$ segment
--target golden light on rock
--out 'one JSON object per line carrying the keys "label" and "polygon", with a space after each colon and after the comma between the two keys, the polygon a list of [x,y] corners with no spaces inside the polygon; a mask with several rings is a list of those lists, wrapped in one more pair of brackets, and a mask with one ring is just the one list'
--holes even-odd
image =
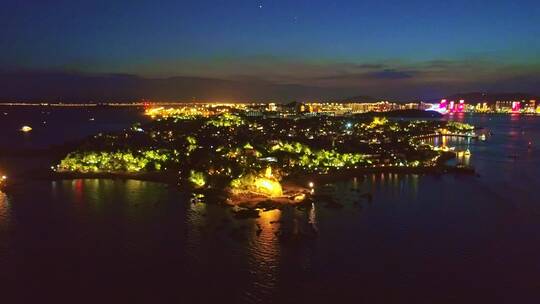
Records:
{"label": "golden light on rock", "polygon": [[260,177],[256,178],[255,183],[256,191],[263,194],[267,195],[271,197],[275,197],[282,196],[283,194],[282,188],[280,183],[278,181],[274,180],[264,177]]}
{"label": "golden light on rock", "polygon": [[270,166],[268,166],[265,171],[265,177],[268,178],[273,178],[272,170]]}
{"label": "golden light on rock", "polygon": [[281,185],[278,179],[273,173],[270,166],[258,173],[252,173],[237,179],[233,180],[231,183],[231,187],[235,193],[253,193],[270,197],[278,197],[283,195],[283,190]]}
{"label": "golden light on rock", "polygon": [[301,202],[305,200],[306,196],[304,193],[300,193],[300,194],[294,196],[293,200],[296,202]]}

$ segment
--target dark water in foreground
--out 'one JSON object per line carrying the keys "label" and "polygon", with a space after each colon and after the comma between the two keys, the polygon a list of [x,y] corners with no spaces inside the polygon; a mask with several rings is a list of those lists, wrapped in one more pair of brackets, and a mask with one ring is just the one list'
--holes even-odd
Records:
{"label": "dark water in foreground", "polygon": [[[540,186],[540,118],[512,116],[469,116],[462,119],[490,128],[494,135],[484,142],[448,141],[460,149],[470,148],[472,155],[468,161],[478,169],[480,176],[426,176],[387,174],[370,175],[336,183],[336,196],[346,205],[341,211],[317,206],[305,212],[290,208],[262,213],[259,219],[235,220],[227,209],[202,203],[190,204],[183,194],[160,184],[136,181],[82,180],[55,182],[35,182],[7,196],[0,194],[0,291],[7,303],[91,302],[116,303],[142,302],[162,303],[174,300],[179,303],[217,302],[222,303],[329,303],[538,303],[540,298],[540,200],[536,194]],[[373,192],[373,202],[357,204],[357,190]],[[528,141],[538,145],[529,151]],[[319,231],[313,238],[312,225]]]}

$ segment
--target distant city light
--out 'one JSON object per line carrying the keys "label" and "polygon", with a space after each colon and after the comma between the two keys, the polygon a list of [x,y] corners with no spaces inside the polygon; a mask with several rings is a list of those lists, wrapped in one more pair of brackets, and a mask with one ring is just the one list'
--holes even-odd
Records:
{"label": "distant city light", "polygon": [[513,101],[515,102],[512,102],[512,106],[511,111],[514,112],[520,112],[521,108],[521,103],[517,101]]}

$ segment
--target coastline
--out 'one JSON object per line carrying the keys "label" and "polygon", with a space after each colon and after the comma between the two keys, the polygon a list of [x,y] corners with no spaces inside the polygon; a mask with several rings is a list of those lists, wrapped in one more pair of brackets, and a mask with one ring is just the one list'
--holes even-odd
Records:
{"label": "coastline", "polygon": [[[475,175],[475,168],[447,164],[448,161],[456,157],[456,152],[442,152],[434,165],[427,166],[395,166],[381,165],[366,167],[333,169],[326,173],[298,173],[286,176],[281,182],[284,191],[282,196],[276,197],[271,197],[255,193],[234,193],[227,187],[209,187],[196,189],[179,179],[178,175],[170,172],[157,171],[141,172],[91,172],[55,171],[43,168],[25,172],[16,176],[4,185],[0,185],[0,189],[9,192],[22,188],[27,181],[34,180],[57,181],[63,180],[90,179],[133,180],[161,183],[178,189],[191,196],[191,202],[205,201],[232,207],[254,210],[255,209],[275,209],[286,205],[297,206],[309,206],[314,200],[333,201],[328,197],[323,197],[319,194],[313,194],[313,184],[320,186],[337,181],[374,174],[403,174],[436,175],[448,174]],[[441,134],[431,134],[427,136],[444,136]]]}
{"label": "coastline", "polygon": [[[353,177],[357,175],[386,173],[405,174],[460,174],[471,175],[476,174],[476,170],[471,167],[462,167],[446,165],[437,165],[435,166],[401,167],[397,166],[377,167],[369,167],[349,169],[341,169],[333,172],[321,174],[322,173],[308,173],[288,176],[284,178],[284,182],[302,181],[306,181],[310,179],[318,180],[337,179]],[[84,179],[110,179],[133,180],[156,182],[173,185],[179,185],[178,180],[175,175],[167,174],[156,171],[151,172],[130,173],[126,172],[102,172],[98,173],[86,172],[41,172],[41,174],[31,173],[35,177],[29,178],[21,177],[22,180],[61,180]]]}
{"label": "coastline", "polygon": [[[476,170],[471,167],[463,167],[446,165],[441,163],[434,166],[402,167],[397,166],[379,167],[370,167],[336,170],[329,173],[308,173],[292,175],[285,177],[282,181],[285,190],[289,190],[293,187],[297,187],[307,189],[307,182],[325,183],[372,174],[387,174],[385,173],[401,174],[436,175],[447,174],[476,175]],[[85,179],[136,180],[141,181],[161,183],[166,185],[178,187],[183,190],[191,190],[197,193],[207,192],[203,189],[195,189],[181,184],[176,175],[156,171],[152,172],[129,173],[127,172],[101,172],[97,173],[85,172],[61,172],[47,171],[40,170],[39,172],[33,171],[16,177],[3,185],[5,189],[33,180],[50,181]],[[219,189],[213,188],[209,188],[215,191]],[[226,189],[222,189],[221,192],[226,192]],[[445,157],[445,161],[450,158]]]}
{"label": "coastline", "polygon": [[[442,152],[437,159],[431,165],[415,166],[401,166],[384,164],[355,168],[327,168],[326,173],[310,172],[312,173],[300,172],[285,176],[281,182],[283,189],[283,195],[276,197],[272,197],[259,193],[244,192],[236,193],[226,186],[208,186],[197,189],[192,186],[173,172],[154,171],[128,172],[123,171],[103,172],[55,171],[48,168],[42,168],[22,173],[18,175],[7,184],[0,188],[10,191],[18,189],[30,180],[58,181],[63,180],[90,179],[133,180],[161,183],[178,189],[191,196],[191,202],[206,201],[233,207],[252,209],[273,209],[288,205],[310,205],[316,199],[324,201],[334,201],[330,197],[314,192],[314,183],[317,187],[337,181],[374,174],[405,174],[432,175],[453,174],[476,175],[475,168],[456,165],[447,165],[448,161],[456,157],[456,152]],[[70,143],[45,149],[32,149],[25,151],[4,151],[3,154],[31,157],[46,155],[53,158],[65,153],[73,148],[74,143]],[[410,140],[417,141],[427,138],[446,136],[475,137],[468,134],[447,134],[433,133],[410,138]]]}
{"label": "coastline", "polygon": [[351,178],[371,174],[382,174],[386,173],[397,174],[407,174],[430,175],[452,174],[475,175],[477,171],[473,168],[469,167],[460,167],[444,165],[438,165],[440,166],[410,167],[380,167],[368,168],[346,169],[326,174],[305,174],[297,176],[291,176],[286,178],[285,181],[301,181],[326,182]]}
{"label": "coastline", "polygon": [[[266,210],[280,209],[287,206],[302,208],[308,208],[315,202],[326,203],[322,206],[333,208],[339,208],[343,207],[328,195],[313,192],[310,183],[320,186],[337,181],[373,174],[407,174],[430,175],[452,174],[475,175],[476,171],[472,168],[452,166],[441,164],[435,166],[423,167],[381,167],[346,169],[339,170],[325,174],[302,174],[287,176],[281,182],[283,189],[283,195],[278,197],[270,197],[254,193],[233,194],[228,188],[209,188],[198,189],[182,184],[175,175],[153,172],[130,173],[124,172],[86,173],[76,172],[33,172],[9,181],[0,187],[3,192],[16,192],[23,188],[25,183],[32,180],[52,181],[87,179],[134,180],[159,183],[176,188],[185,193],[191,203],[203,202],[230,207],[235,216],[240,219],[258,217],[258,210]],[[368,192],[364,195],[370,196]]]}

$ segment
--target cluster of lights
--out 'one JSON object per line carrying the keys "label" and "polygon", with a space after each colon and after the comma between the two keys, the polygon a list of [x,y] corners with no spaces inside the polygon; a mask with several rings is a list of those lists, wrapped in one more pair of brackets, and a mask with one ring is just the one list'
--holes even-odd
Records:
{"label": "cluster of lights", "polygon": [[540,113],[540,106],[538,106],[536,100],[508,100],[496,101],[495,103],[489,104],[486,102],[479,102],[475,105],[466,103],[463,99],[456,102],[451,100],[443,99],[438,103],[432,104],[426,104],[425,111],[435,111],[443,114],[466,113],[470,112],[487,113],[506,113],[517,114],[521,113],[528,114],[536,114]]}
{"label": "cluster of lights", "polygon": [[268,167],[262,171],[264,172],[254,173],[250,173],[233,180],[230,185],[233,193],[239,194],[248,193],[252,193],[272,197],[278,197],[283,195],[282,187],[278,179],[272,172],[271,167]]}
{"label": "cluster of lights", "polygon": [[[470,134],[474,132],[474,126],[455,122],[397,121],[377,117],[370,121],[337,118],[285,119],[281,118],[260,120],[240,114],[234,114],[223,109],[200,106],[194,110],[155,108],[147,110],[148,115],[162,117],[144,126],[138,124],[119,133],[99,134],[91,139],[79,150],[69,154],[52,170],[60,172],[115,173],[166,172],[198,188],[229,184],[232,189],[264,194],[268,196],[280,196],[282,192],[280,181],[282,176],[307,173],[326,174],[343,170],[378,168],[399,168],[433,166],[441,152],[436,148],[421,144],[420,139],[431,134]],[[185,119],[168,119],[177,115],[187,115],[195,118]],[[313,189],[315,185],[310,182],[309,187]],[[219,113],[208,116],[204,113]],[[270,164],[275,170],[269,169]]]}
{"label": "cluster of lights", "polygon": [[[136,173],[148,169],[154,171],[159,171],[163,169],[163,165],[170,160],[177,159],[177,153],[173,151],[158,150],[156,151],[151,150],[149,151],[121,151],[111,152],[99,151],[101,152],[87,151],[73,152],[67,155],[54,170],[62,172],[62,171],[81,172],[85,173],[90,172],[96,173],[101,172],[123,172]],[[147,167],[152,164],[152,168]]]}

